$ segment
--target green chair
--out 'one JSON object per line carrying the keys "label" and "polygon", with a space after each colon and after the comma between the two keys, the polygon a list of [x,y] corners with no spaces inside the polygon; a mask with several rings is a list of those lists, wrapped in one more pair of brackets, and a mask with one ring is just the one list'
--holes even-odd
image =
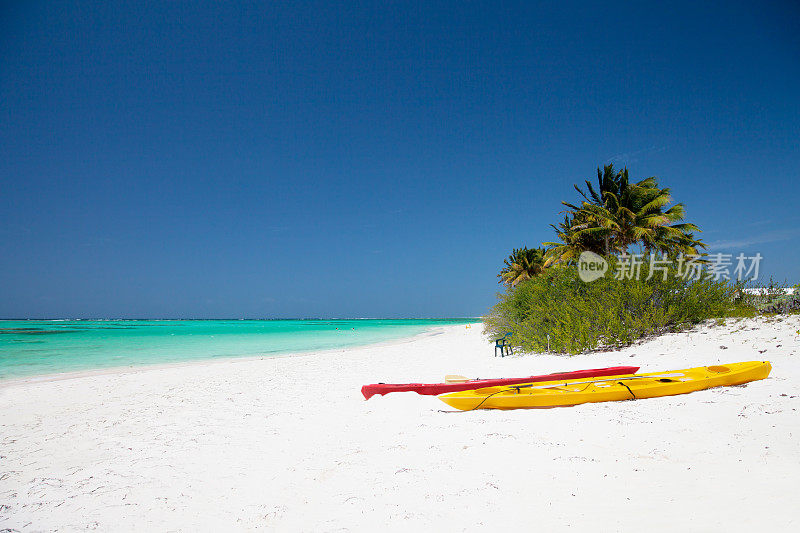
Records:
{"label": "green chair", "polygon": [[506,355],[512,355],[513,351],[512,347],[510,343],[510,338],[513,334],[512,332],[508,332],[500,338],[495,339],[495,356],[497,356],[497,351],[499,347],[501,357],[504,357]]}

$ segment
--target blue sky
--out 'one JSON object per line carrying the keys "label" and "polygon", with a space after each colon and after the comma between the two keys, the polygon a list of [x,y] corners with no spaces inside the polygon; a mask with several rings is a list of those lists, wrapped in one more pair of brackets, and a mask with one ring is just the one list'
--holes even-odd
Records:
{"label": "blue sky", "polygon": [[572,184],[592,177],[598,164],[627,165],[633,177],[659,176],[714,250],[763,254],[762,275],[800,283],[800,184],[800,8],[796,2],[661,2],[652,4],[560,2],[171,2],[106,3],[5,2],[0,9],[0,317],[124,317],[473,316],[483,314],[496,298],[496,275],[511,248],[550,240],[564,200],[576,200]]}

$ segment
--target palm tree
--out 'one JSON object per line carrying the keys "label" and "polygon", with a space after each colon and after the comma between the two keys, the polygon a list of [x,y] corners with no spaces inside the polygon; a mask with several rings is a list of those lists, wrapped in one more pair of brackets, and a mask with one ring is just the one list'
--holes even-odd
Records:
{"label": "palm tree", "polygon": [[578,206],[562,201],[570,210],[564,224],[555,230],[562,243],[545,243],[552,246],[548,254],[548,263],[573,260],[584,248],[596,252],[597,243],[602,242],[602,251],[605,255],[626,252],[630,246],[638,243],[646,252],[678,253],[697,254],[699,248],[705,248],[705,244],[695,238],[693,232],[700,231],[695,224],[679,222],[686,216],[683,204],[677,204],[664,211],[671,200],[670,188],[659,188],[656,177],[647,178],[633,184],[629,181],[627,168],[615,173],[612,165],[606,165],[601,173],[598,167],[598,191],[586,180],[587,192],[575,187],[585,200]]}
{"label": "palm tree", "polygon": [[544,268],[544,248],[534,248],[530,249],[524,247],[519,249],[514,249],[509,257],[503,261],[505,265],[498,276],[500,283],[504,283],[513,287],[523,281],[541,274]]}
{"label": "palm tree", "polygon": [[559,241],[551,242],[543,242],[542,245],[546,247],[544,268],[562,263],[569,264],[574,263],[583,251],[590,251],[600,254],[605,254],[605,240],[602,235],[594,235],[590,232],[584,231],[590,229],[590,223],[579,216],[571,216],[567,214],[562,222],[557,225],[550,225],[555,231]]}

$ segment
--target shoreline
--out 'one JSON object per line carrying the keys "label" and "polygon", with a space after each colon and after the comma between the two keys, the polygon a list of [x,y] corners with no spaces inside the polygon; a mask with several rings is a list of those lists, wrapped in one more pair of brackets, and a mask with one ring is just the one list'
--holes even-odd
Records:
{"label": "shoreline", "polygon": [[[202,530],[333,531],[381,527],[388,530],[487,530],[533,522],[546,531],[611,524],[611,529],[630,531],[646,523],[652,531],[698,530],[711,531],[794,530],[800,522],[793,491],[799,477],[800,394],[795,392],[800,373],[800,314],[777,319],[731,319],[724,326],[706,322],[694,330],[668,334],[619,350],[566,357],[552,354],[496,357],[479,327],[447,326],[396,342],[295,356],[224,360],[158,368],[26,383],[0,389],[0,444],[0,529],[33,530],[195,531]],[[557,409],[453,411],[437,398],[401,392],[364,400],[359,387],[375,382],[440,382],[445,374],[456,373],[474,378],[508,377],[626,364],[640,366],[643,373],[749,360],[770,360],[774,368],[769,378],[741,386],[715,388],[678,396],[583,405]],[[653,497],[668,520],[653,520]]]}
{"label": "shoreline", "polygon": [[[181,361],[166,363],[145,363],[137,365],[114,366],[90,369],[50,373],[19,377],[0,378],[0,391],[5,388],[30,383],[39,383],[75,379],[94,376],[138,373],[154,370],[187,367],[199,365],[214,365],[276,358],[321,356],[353,350],[402,344],[433,334],[436,330],[464,326],[460,325],[431,326],[428,330],[405,337],[401,337],[394,339],[330,349],[280,353],[268,355],[246,355],[216,356],[211,358]],[[470,324],[481,324],[480,321]]]}

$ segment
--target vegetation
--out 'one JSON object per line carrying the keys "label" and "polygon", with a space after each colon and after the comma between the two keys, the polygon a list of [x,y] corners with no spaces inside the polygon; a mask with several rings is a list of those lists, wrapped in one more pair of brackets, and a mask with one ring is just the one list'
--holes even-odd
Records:
{"label": "vegetation", "polygon": [[631,246],[638,245],[646,252],[659,252],[672,255],[680,253],[695,254],[706,245],[694,237],[694,232],[700,231],[696,225],[689,223],[681,223],[685,216],[685,205],[678,203],[665,210],[666,206],[671,202],[670,188],[660,188],[656,177],[647,178],[630,184],[627,168],[615,172],[612,165],[605,165],[602,171],[598,168],[597,173],[598,189],[586,180],[586,191],[574,186],[584,200],[578,205],[562,202],[569,209],[563,223],[554,228],[561,242],[542,243],[549,247],[546,265],[562,262],[572,262],[583,251],[587,250],[605,256],[627,252]]}
{"label": "vegetation", "polygon": [[753,286],[743,290],[736,295],[739,302],[754,309],[759,313],[764,314],[773,314],[794,313],[800,311],[800,284],[795,285],[788,293],[784,288],[788,285],[785,283],[778,285],[771,279],[767,284],[760,286]]}
{"label": "vegetation", "polygon": [[499,301],[484,319],[486,333],[497,337],[510,330],[516,343],[525,351],[546,351],[575,354],[591,350],[623,346],[645,336],[678,330],[713,317],[752,316],[754,309],[735,295],[742,293],[739,287],[726,280],[716,281],[708,279],[692,280],[682,278],[672,269],[664,277],[661,272],[647,280],[649,273],[646,262],[638,279],[619,280],[608,275],[590,283],[582,282],[576,268],[550,268],[540,275],[508,289],[499,296]]}
{"label": "vegetation", "polygon": [[[800,285],[791,297],[771,285],[758,291],[744,290],[744,284],[704,277],[693,279],[677,270],[681,266],[676,260],[660,264],[658,274],[650,275],[648,261],[641,262],[639,275],[617,280],[613,275],[619,256],[636,247],[644,254],[659,253],[674,260],[679,254],[704,256],[705,244],[694,235],[701,230],[695,225],[684,221],[685,209],[681,202],[668,207],[672,200],[670,189],[660,187],[655,176],[630,183],[627,169],[615,170],[611,164],[597,170],[597,185],[586,180],[584,189],[574,185],[582,200],[577,203],[562,202],[567,208],[563,222],[553,226],[558,240],[543,243],[544,248],[520,248],[512,251],[498,277],[506,287],[498,302],[484,318],[485,333],[497,337],[512,331],[514,342],[525,351],[548,351],[574,354],[590,350],[623,346],[643,337],[684,328],[710,318],[753,316],[758,313],[788,312],[800,310]],[[584,251],[594,252],[610,264],[605,276],[590,282],[581,281],[575,264]]]}
{"label": "vegetation", "polygon": [[543,271],[544,265],[544,248],[536,248],[530,249],[525,247],[518,249],[514,249],[511,254],[504,262],[505,266],[498,276],[499,282],[514,287],[522,281],[532,278],[538,275]]}
{"label": "vegetation", "polygon": [[[523,248],[513,250],[499,276],[501,282],[515,287],[521,281],[540,275],[548,266],[574,263],[583,251],[590,251],[603,256],[626,253],[633,245],[645,252],[658,252],[672,256],[679,254],[698,255],[707,246],[694,235],[701,230],[695,224],[684,222],[685,208],[681,202],[667,208],[672,199],[670,188],[660,188],[656,177],[650,177],[631,184],[626,167],[618,171],[610,164],[598,169],[596,189],[589,180],[585,181],[586,191],[574,185],[583,200],[576,204],[561,202],[568,208],[561,223],[551,226],[555,231],[558,241],[542,243],[545,248]],[[543,263],[538,262],[540,250],[544,255]]]}

